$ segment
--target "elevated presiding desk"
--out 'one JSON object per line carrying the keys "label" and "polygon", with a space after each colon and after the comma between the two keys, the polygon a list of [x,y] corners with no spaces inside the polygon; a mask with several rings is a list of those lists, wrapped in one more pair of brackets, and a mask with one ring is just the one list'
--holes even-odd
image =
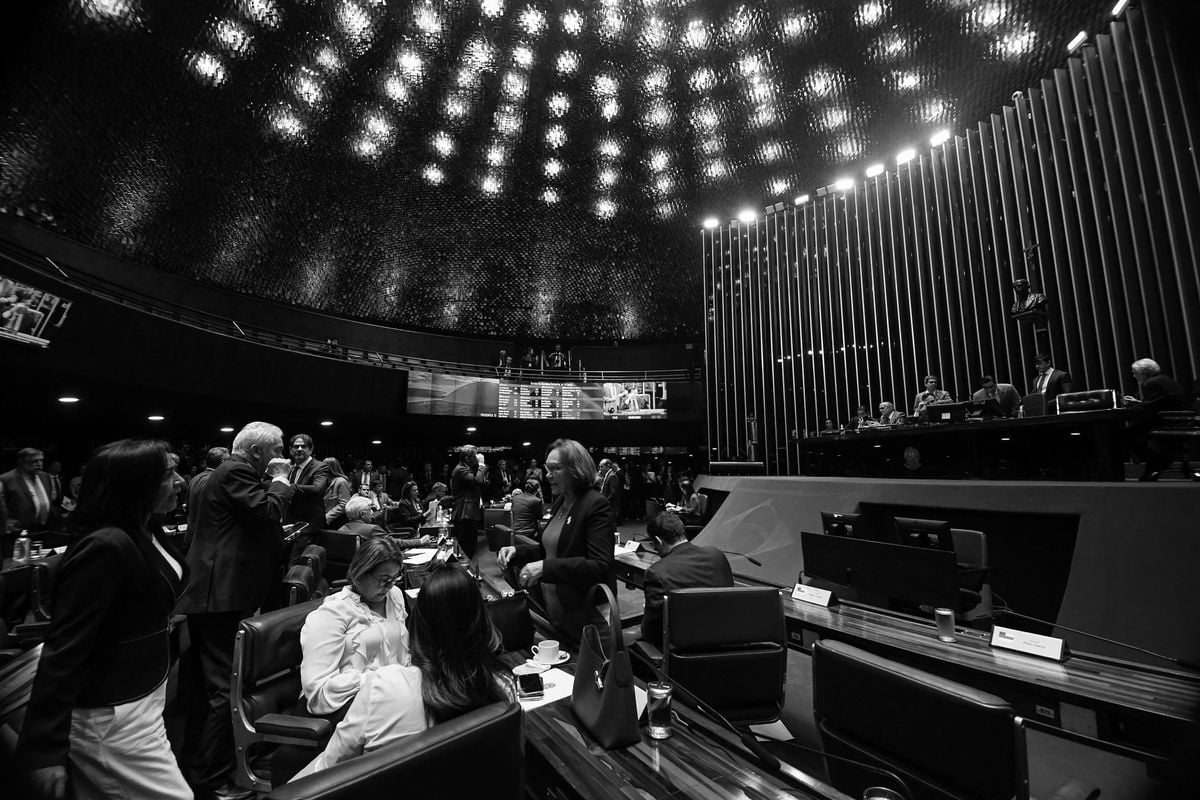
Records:
{"label": "elevated presiding desk", "polygon": [[[804,438],[802,460],[806,475],[913,478],[1121,481],[1124,477],[1125,446],[1123,437],[1126,412],[1119,410],[1077,412],[1017,419],[994,419],[950,423],[868,427],[857,431]],[[920,467],[906,466],[904,455],[907,448],[917,448]]]}

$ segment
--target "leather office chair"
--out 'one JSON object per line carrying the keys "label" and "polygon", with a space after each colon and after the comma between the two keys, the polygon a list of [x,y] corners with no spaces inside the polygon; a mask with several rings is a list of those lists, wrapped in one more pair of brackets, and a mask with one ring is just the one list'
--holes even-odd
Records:
{"label": "leather office chair", "polygon": [[414,797],[485,797],[491,800],[521,800],[524,792],[522,714],[517,703],[494,703],[379,749],[280,787],[267,796],[272,800],[355,800],[366,797],[388,797],[398,794]]}
{"label": "leather office chair", "polygon": [[[815,642],[812,661],[814,710],[824,748],[829,753],[863,761],[899,773],[917,798],[937,798],[941,800],[1011,800],[1017,790],[1015,713],[1006,700],[833,640]],[[828,774],[836,789],[860,797],[864,788],[881,783],[877,775],[828,759]]]}
{"label": "leather office chair", "polygon": [[293,560],[293,565],[301,564],[310,567],[319,580],[324,576],[327,557],[326,549],[322,546],[317,544],[311,544],[306,547],[302,553]]}
{"label": "leather office chair", "polygon": [[[735,724],[747,726],[778,721],[783,708],[787,650],[784,614],[779,590],[773,587],[684,588],[668,592],[663,607],[664,635],[661,668],[669,677],[706,702]],[[640,641],[643,651],[654,661],[658,650]]]}
{"label": "leather office chair", "polygon": [[316,543],[325,549],[326,553],[325,571],[324,576],[332,584],[346,578],[349,564],[358,548],[359,539],[356,535],[333,530],[322,530],[317,538]]}
{"label": "leather office chair", "polygon": [[45,563],[31,563],[10,569],[4,573],[2,587],[3,599],[0,605],[7,628],[7,646],[26,649],[42,642],[49,630],[51,616],[50,607],[52,575]]}
{"label": "leather office chair", "polygon": [[[236,635],[231,686],[231,703],[236,759],[235,775],[239,784],[255,791],[265,792],[271,789],[270,781],[257,775],[250,767],[251,749],[268,744],[282,744],[313,748],[314,757],[327,742],[333,728],[328,720],[297,717],[285,713],[294,707],[301,693],[299,668],[302,658],[300,632],[306,618],[322,601],[317,599],[243,620]],[[307,567],[297,567],[310,572]]]}
{"label": "leather office chair", "polygon": [[951,533],[956,557],[959,567],[962,618],[967,621],[992,618],[993,614],[992,592],[990,581],[992,566],[989,559],[986,533],[975,530],[952,528]]}
{"label": "leather office chair", "polygon": [[283,580],[281,589],[283,597],[282,606],[292,606],[323,597],[317,577],[313,569],[305,564],[293,564],[288,570]]}
{"label": "leather office chair", "polygon": [[1063,414],[1102,410],[1110,410],[1116,408],[1117,401],[1115,389],[1098,389],[1059,394],[1057,398],[1057,413]]}

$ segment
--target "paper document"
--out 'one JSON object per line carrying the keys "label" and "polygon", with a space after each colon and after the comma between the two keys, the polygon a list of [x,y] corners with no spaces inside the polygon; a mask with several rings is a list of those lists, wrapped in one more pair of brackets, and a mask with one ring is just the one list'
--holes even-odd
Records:
{"label": "paper document", "polygon": [[438,548],[413,548],[405,551],[404,564],[415,565],[419,565],[429,563],[434,557]]}

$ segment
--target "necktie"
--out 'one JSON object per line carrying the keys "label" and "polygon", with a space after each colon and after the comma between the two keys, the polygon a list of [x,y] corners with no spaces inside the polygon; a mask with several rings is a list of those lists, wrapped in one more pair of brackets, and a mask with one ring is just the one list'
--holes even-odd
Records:
{"label": "necktie", "polygon": [[299,472],[299,467],[293,466],[289,476],[289,483],[295,483],[296,479]]}

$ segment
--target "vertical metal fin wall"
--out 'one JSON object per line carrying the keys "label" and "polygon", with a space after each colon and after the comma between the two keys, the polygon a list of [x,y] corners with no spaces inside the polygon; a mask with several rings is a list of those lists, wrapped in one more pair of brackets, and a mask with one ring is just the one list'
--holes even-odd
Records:
{"label": "vertical metal fin wall", "polygon": [[[799,473],[797,438],[848,420],[861,402],[874,414],[883,399],[909,411],[924,374],[936,374],[956,398],[969,398],[983,372],[1028,391],[1038,343],[1031,325],[1009,319],[1012,279],[1023,276],[1049,298],[1048,340],[1052,358],[1084,387],[1132,390],[1129,366],[1137,357],[1152,357],[1178,379],[1200,378],[1200,90],[1194,66],[1169,46],[1166,31],[1150,9],[1132,9],[1016,102],[947,142],[844,192],[831,190],[800,206],[701,233],[706,300],[708,440],[712,460],[764,460],[771,475]],[[751,417],[757,421],[758,443],[752,443]]]}

